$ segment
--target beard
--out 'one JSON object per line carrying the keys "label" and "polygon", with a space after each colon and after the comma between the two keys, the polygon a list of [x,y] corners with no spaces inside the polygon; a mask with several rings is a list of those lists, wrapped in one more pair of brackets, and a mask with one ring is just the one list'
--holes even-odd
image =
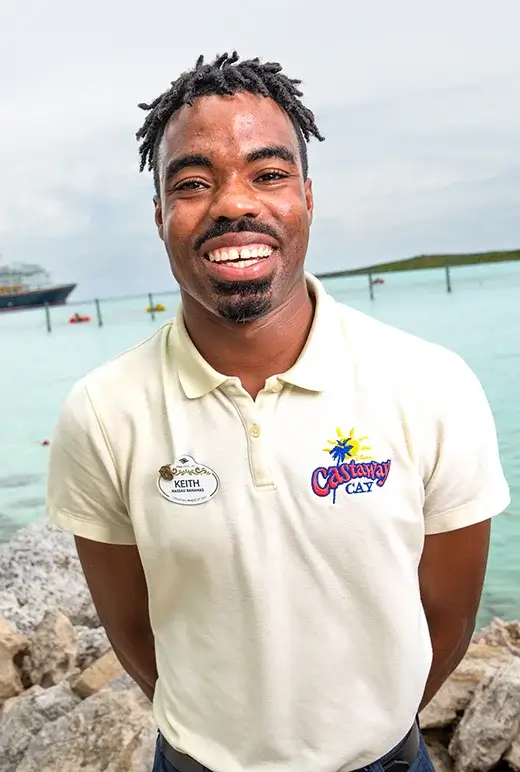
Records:
{"label": "beard", "polygon": [[217,311],[219,316],[228,321],[239,324],[254,321],[265,315],[271,309],[271,296],[270,291],[272,283],[272,276],[245,281],[227,281],[213,280],[212,282],[217,298]]}

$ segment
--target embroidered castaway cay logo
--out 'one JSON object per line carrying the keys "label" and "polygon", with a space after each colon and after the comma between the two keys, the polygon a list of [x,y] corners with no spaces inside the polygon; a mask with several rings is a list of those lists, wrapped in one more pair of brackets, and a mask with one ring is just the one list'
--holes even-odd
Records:
{"label": "embroidered castaway cay logo", "polygon": [[350,495],[354,494],[371,493],[374,485],[380,488],[384,486],[390,472],[391,460],[380,461],[375,459],[370,446],[365,442],[369,439],[365,436],[357,438],[354,426],[346,436],[338,426],[336,430],[337,437],[333,440],[328,440],[328,447],[322,449],[335,462],[334,465],[317,467],[312,473],[311,486],[314,493],[320,497],[326,497],[332,494],[334,504],[336,500],[336,493],[339,488],[344,487],[346,493]]}

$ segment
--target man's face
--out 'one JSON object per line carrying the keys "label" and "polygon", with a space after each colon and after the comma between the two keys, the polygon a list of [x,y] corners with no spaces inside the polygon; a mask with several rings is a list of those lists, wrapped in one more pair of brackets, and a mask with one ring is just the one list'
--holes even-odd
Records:
{"label": "man's face", "polygon": [[239,93],[231,97],[211,96],[197,98],[192,106],[184,106],[172,118],[166,128],[159,154],[160,195],[155,200],[155,215],[159,233],[165,244],[174,276],[184,293],[213,313],[237,323],[259,318],[283,304],[302,277],[312,215],[311,182],[303,180],[298,141],[294,127],[285,112],[272,100],[247,93]]}

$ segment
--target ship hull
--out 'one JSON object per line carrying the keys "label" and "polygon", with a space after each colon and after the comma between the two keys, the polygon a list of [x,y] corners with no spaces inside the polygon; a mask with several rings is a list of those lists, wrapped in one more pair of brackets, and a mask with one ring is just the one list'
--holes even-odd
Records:
{"label": "ship hull", "polygon": [[0,312],[27,309],[33,309],[47,305],[52,306],[57,306],[65,304],[69,296],[75,288],[77,284],[67,284],[39,290],[31,290],[10,294],[0,294]]}

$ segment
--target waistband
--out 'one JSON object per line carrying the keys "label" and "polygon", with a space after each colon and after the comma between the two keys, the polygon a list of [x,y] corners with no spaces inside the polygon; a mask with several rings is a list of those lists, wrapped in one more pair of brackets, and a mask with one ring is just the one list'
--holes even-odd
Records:
{"label": "waistband", "polygon": [[[390,751],[378,760],[385,772],[407,772],[412,766],[417,758],[420,742],[420,731],[416,722],[403,739]],[[180,772],[208,772],[206,767],[191,757],[173,748],[161,734],[160,741],[165,758]],[[365,772],[368,767],[364,767],[352,772]]]}

